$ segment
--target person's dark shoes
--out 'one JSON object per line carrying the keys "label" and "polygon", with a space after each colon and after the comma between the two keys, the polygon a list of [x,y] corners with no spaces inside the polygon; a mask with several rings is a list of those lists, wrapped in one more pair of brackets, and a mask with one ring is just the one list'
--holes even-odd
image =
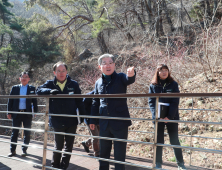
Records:
{"label": "person's dark shoes", "polygon": [[16,151],[9,153],[8,156],[9,157],[15,156],[16,155]]}
{"label": "person's dark shoes", "polygon": [[26,157],[27,156],[27,152],[26,151],[22,151],[24,152],[21,154],[22,157]]}
{"label": "person's dark shoes", "polygon": [[162,164],[158,162],[156,162],[156,167],[154,168],[162,168]]}
{"label": "person's dark shoes", "polygon": [[89,153],[89,147],[87,147],[85,142],[80,143],[82,144],[86,152]]}
{"label": "person's dark shoes", "polygon": [[179,163],[178,166],[178,170],[187,170],[185,166],[184,167],[184,163]]}

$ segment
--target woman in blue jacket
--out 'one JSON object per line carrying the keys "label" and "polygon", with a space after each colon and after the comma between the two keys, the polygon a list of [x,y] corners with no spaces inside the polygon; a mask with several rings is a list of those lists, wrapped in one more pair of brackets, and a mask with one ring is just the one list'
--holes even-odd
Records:
{"label": "woman in blue jacket", "polygon": [[[179,93],[179,90],[178,85],[171,76],[170,73],[168,66],[164,64],[159,64],[157,67],[155,74],[151,82],[151,84],[149,88],[149,93]],[[157,143],[164,143],[164,131],[165,125],[167,128],[171,145],[180,145],[180,143],[178,137],[178,123],[160,122],[158,122],[157,139]],[[178,106],[179,104],[179,98],[159,98],[159,102],[165,103],[169,103],[169,110],[168,114],[165,118],[161,118],[161,119],[168,120],[179,120]],[[178,166],[178,170],[185,170],[186,168],[184,164],[182,153],[182,149],[180,148],[174,148],[174,151]],[[156,168],[162,168],[162,146],[158,146],[156,152]],[[155,114],[156,98],[149,98],[149,104],[152,115],[152,119],[155,119]]]}

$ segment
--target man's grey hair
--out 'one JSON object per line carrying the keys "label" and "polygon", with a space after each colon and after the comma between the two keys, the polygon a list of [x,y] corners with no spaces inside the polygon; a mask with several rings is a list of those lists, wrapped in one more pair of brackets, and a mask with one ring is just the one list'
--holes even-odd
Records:
{"label": "man's grey hair", "polygon": [[101,65],[102,63],[102,59],[105,58],[111,58],[114,64],[115,62],[115,57],[111,54],[104,54],[100,56],[98,60],[98,64]]}
{"label": "man's grey hair", "polygon": [[21,77],[25,74],[29,76],[29,73],[25,71],[23,72],[21,72],[20,77]]}

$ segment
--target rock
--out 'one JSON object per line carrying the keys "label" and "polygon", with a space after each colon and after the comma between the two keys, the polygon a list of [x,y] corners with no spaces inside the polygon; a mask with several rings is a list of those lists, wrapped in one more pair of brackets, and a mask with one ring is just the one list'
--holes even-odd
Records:
{"label": "rock", "polygon": [[209,129],[209,130],[211,133],[214,129],[214,125],[211,125]]}
{"label": "rock", "polygon": [[[187,107],[188,106],[192,106],[192,99],[188,99],[186,102]],[[194,104],[194,101],[193,102]]]}
{"label": "rock", "polygon": [[78,57],[81,61],[86,59],[92,56],[93,54],[90,50],[86,49],[81,53],[80,54]]}
{"label": "rock", "polygon": [[[193,128],[192,133],[192,135],[199,133],[198,132],[196,128]],[[187,134],[190,135],[191,135],[191,131]]]}
{"label": "rock", "polygon": [[218,132],[219,131],[222,131],[222,127],[217,127],[219,128],[215,130]]}
{"label": "rock", "polygon": [[197,103],[199,106],[203,104],[202,100],[198,101]]}

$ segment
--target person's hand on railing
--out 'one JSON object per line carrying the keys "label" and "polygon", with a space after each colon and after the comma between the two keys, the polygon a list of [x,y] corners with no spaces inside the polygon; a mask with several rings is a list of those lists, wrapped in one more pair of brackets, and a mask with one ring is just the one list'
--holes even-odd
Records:
{"label": "person's hand on railing", "polygon": [[90,124],[90,128],[91,130],[95,130],[95,124]]}
{"label": "person's hand on railing", "polygon": [[54,89],[50,91],[50,95],[51,94],[55,95],[59,93],[59,90],[55,89]]}
{"label": "person's hand on railing", "polygon": [[11,114],[8,114],[7,117],[9,119],[11,119]]}

